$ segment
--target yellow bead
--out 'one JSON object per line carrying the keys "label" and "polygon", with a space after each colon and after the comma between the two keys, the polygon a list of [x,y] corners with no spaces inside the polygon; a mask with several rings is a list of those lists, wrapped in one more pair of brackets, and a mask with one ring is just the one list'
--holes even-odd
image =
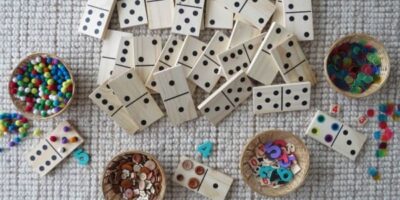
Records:
{"label": "yellow bead", "polygon": [[33,133],[34,136],[39,137],[41,134],[41,130],[38,128],[36,128]]}
{"label": "yellow bead", "polygon": [[22,124],[23,123],[19,120],[16,120],[15,123],[17,126],[21,126]]}

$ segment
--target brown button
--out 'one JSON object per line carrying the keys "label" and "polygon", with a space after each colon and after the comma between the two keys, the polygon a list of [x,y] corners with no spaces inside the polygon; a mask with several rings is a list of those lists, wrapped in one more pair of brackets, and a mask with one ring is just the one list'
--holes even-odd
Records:
{"label": "brown button", "polygon": [[132,187],[133,186],[132,181],[128,180],[124,180],[120,182],[122,183],[120,184],[122,188],[127,189]]}
{"label": "brown button", "polygon": [[177,180],[179,181],[183,181],[184,180],[184,176],[182,174],[178,174],[176,177]]}
{"label": "brown button", "polygon": [[141,163],[142,161],[142,155],[138,154],[133,154],[132,159],[133,161],[137,163]]}
{"label": "brown button", "polygon": [[198,188],[200,183],[198,179],[196,178],[191,178],[190,180],[189,178],[188,187],[192,189],[196,189]]}
{"label": "brown button", "polygon": [[182,165],[183,169],[188,170],[192,169],[193,165],[193,162],[190,160],[186,160],[182,162]]}
{"label": "brown button", "polygon": [[133,170],[133,167],[131,163],[126,163],[122,165],[121,168],[121,169],[125,169],[131,171]]}
{"label": "brown button", "polygon": [[204,167],[200,166],[197,166],[195,169],[195,173],[198,175],[203,175],[205,171]]}
{"label": "brown button", "polygon": [[146,167],[142,167],[140,170],[141,174],[142,173],[148,174],[152,171]]}

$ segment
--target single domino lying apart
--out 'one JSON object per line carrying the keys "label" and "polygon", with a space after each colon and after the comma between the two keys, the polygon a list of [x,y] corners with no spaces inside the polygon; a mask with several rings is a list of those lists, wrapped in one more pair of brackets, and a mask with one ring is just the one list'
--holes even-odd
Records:
{"label": "single domino lying apart", "polygon": [[68,121],[64,121],[58,125],[55,129],[48,134],[44,136],[37,145],[33,147],[30,151],[25,153],[26,160],[34,171],[40,174],[40,176],[43,176],[50,172],[53,169],[63,160],[85,141]]}
{"label": "single domino lying apart", "polygon": [[214,200],[224,200],[233,182],[232,178],[222,173],[212,169],[204,165],[186,157],[181,157],[180,162],[173,176],[173,181],[178,184],[192,191],[199,193],[204,196]]}
{"label": "single domino lying apart", "polygon": [[307,129],[306,135],[312,138],[345,156],[354,161],[361,150],[367,138],[368,137],[358,132],[346,125],[340,122],[336,119],[318,110]]}

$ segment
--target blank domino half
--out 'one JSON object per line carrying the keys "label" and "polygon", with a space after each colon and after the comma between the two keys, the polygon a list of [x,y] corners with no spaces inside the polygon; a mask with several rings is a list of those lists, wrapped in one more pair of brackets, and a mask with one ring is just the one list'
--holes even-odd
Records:
{"label": "blank domino half", "polygon": [[182,156],[179,164],[175,171],[173,177],[173,181],[178,184],[190,190],[198,193],[204,196],[213,200],[224,200],[233,182],[233,178],[226,175],[211,168],[186,157]]}
{"label": "blank domino half", "polygon": [[34,171],[40,174],[40,176],[43,176],[50,172],[53,169],[79,146],[85,141],[79,134],[76,130],[68,121],[64,121],[58,125],[55,129],[48,134],[44,135],[40,142],[29,151],[25,153],[26,160]]}

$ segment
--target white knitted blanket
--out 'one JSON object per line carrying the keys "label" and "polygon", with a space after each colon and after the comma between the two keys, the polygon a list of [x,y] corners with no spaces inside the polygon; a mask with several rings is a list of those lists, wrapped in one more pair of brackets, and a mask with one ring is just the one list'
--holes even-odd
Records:
{"label": "white knitted blanket", "polygon": [[[127,135],[90,101],[88,96],[95,87],[100,57],[101,42],[93,38],[79,35],[77,29],[86,0],[0,0],[0,7],[0,98],[0,111],[8,112],[15,111],[7,92],[8,79],[11,71],[22,57],[29,53],[38,51],[56,53],[70,64],[77,81],[77,95],[73,104],[67,112],[52,120],[34,122],[34,127],[40,127],[45,133],[51,130],[62,120],[69,119],[87,140],[83,146],[93,157],[89,167],[79,167],[72,157],[68,158],[49,174],[42,178],[32,172],[22,154],[37,143],[38,139],[27,139],[19,146],[0,154],[0,189],[0,199],[102,199],[101,176],[106,163],[119,152],[132,149],[144,150],[156,156],[164,167],[166,174],[170,178],[182,154],[194,158],[195,146],[208,139],[216,144],[211,157],[203,162],[233,177],[234,182],[227,199],[266,199],[252,192],[244,183],[239,172],[239,162],[241,150],[249,138],[262,131],[270,129],[282,129],[295,133],[304,139],[311,153],[311,167],[305,185],[292,194],[281,199],[398,199],[400,195],[399,139],[395,136],[389,147],[389,156],[379,160],[374,155],[377,145],[370,135],[378,127],[375,120],[357,129],[370,137],[355,163],[311,139],[304,136],[307,123],[317,109],[328,111],[330,104],[337,103],[343,107],[339,117],[353,127],[357,127],[357,117],[371,107],[376,107],[378,103],[389,101],[400,103],[400,72],[398,68],[400,41],[400,0],[377,1],[373,0],[313,0],[315,31],[315,41],[302,43],[305,52],[318,76],[318,84],[312,92],[312,102],[310,111],[271,114],[256,116],[252,114],[252,102],[248,100],[218,126],[214,127],[203,117],[179,126],[174,126],[165,118],[145,130],[135,135]],[[379,93],[361,100],[352,100],[333,92],[328,86],[323,76],[323,59],[328,48],[336,38],[354,32],[366,32],[376,37],[384,43],[390,55],[392,69],[389,81]],[[203,197],[167,180],[166,199],[205,199]],[[165,39],[169,36],[169,31],[149,31],[145,28],[125,30],[136,35],[160,35]],[[377,166],[382,174],[382,181],[376,183],[367,173],[368,166]],[[114,29],[119,29],[118,21],[115,14],[110,26]],[[209,39],[212,33],[208,31],[201,35],[205,42]],[[400,124],[390,123],[396,132],[400,129]],[[196,98],[199,103],[205,96],[199,93]],[[0,145],[5,147],[7,139],[2,138]]]}

